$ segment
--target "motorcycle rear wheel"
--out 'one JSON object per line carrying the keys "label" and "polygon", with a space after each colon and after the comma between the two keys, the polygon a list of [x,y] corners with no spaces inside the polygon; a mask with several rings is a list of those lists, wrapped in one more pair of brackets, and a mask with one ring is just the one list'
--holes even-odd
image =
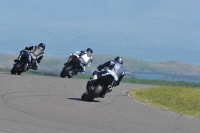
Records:
{"label": "motorcycle rear wheel", "polygon": [[104,88],[100,85],[97,85],[93,90],[89,90],[87,95],[85,97],[86,102],[87,101],[91,101],[95,98],[99,96],[103,89]]}

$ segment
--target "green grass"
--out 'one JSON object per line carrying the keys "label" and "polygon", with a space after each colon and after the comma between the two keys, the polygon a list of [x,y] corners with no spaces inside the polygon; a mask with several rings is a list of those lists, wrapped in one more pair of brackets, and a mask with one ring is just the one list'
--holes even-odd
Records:
{"label": "green grass", "polygon": [[174,81],[158,80],[148,80],[144,79],[130,78],[124,78],[122,81],[126,83],[130,83],[145,84],[151,85],[164,86],[170,86],[185,87],[200,88],[200,81],[199,83],[195,82],[191,82],[179,81]]}
{"label": "green grass", "polygon": [[160,86],[162,87],[154,87],[147,89],[138,90],[134,90],[130,91],[129,95],[133,98],[141,102],[160,108],[178,113],[198,118],[200,118],[200,88],[180,87]]}

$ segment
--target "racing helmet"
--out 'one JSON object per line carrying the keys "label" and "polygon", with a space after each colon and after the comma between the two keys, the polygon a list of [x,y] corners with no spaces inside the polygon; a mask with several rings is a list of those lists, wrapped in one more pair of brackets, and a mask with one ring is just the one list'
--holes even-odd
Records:
{"label": "racing helmet", "polygon": [[123,60],[122,57],[117,56],[114,60],[120,63],[121,64],[123,64]]}
{"label": "racing helmet", "polygon": [[40,43],[38,46],[42,48],[44,52],[45,48],[45,44],[44,43]]}
{"label": "racing helmet", "polygon": [[90,53],[93,53],[93,50],[91,48],[87,48],[87,50],[85,51],[89,52],[90,50]]}

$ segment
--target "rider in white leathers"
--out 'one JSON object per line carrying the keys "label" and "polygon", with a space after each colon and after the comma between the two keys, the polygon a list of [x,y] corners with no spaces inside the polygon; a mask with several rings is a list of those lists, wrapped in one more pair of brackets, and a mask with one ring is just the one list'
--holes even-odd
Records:
{"label": "rider in white leathers", "polygon": [[[76,70],[76,75],[77,73],[77,72],[81,72],[84,73],[86,69],[86,66],[90,66],[91,62],[92,64],[93,59],[92,58],[93,50],[91,48],[87,48],[86,51],[77,51],[74,53],[70,55],[76,54],[77,56],[78,54],[79,60],[79,65]],[[70,60],[70,57],[69,58]]]}

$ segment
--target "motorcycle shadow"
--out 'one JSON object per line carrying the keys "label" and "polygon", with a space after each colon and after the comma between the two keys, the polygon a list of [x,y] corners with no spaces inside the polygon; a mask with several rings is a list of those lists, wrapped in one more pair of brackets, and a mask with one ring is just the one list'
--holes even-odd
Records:
{"label": "motorcycle shadow", "polygon": [[19,74],[21,75],[16,74],[12,74],[8,72],[0,72],[0,74],[9,75],[13,75],[22,76],[26,76],[26,74]]}
{"label": "motorcycle shadow", "polygon": [[80,98],[69,98],[67,99],[73,100],[86,102],[102,102],[98,100],[87,101],[83,100]]}

